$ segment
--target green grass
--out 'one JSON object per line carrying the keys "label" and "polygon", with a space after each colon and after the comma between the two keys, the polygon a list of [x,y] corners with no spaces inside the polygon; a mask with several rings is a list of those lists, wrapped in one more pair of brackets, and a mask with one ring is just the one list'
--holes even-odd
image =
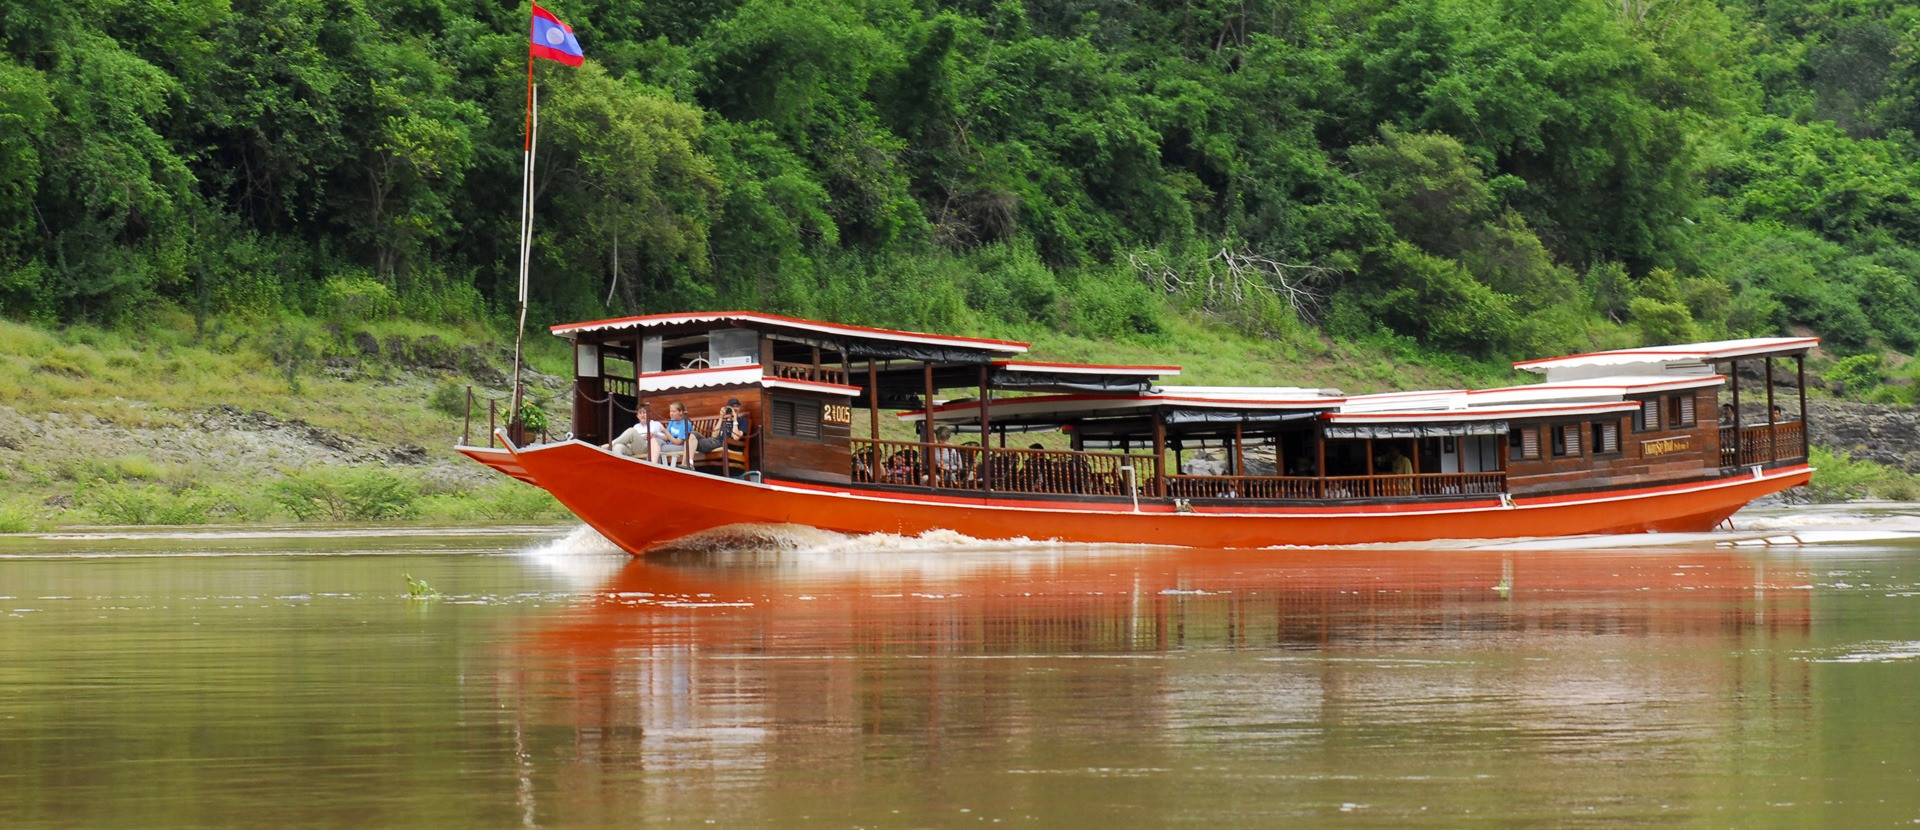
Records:
{"label": "green grass", "polygon": [[1855,460],[1814,445],[1811,449],[1810,463],[1816,470],[1809,485],[1798,493],[1811,502],[1837,502],[1866,497],[1908,502],[1920,497],[1920,478],[1871,461]]}

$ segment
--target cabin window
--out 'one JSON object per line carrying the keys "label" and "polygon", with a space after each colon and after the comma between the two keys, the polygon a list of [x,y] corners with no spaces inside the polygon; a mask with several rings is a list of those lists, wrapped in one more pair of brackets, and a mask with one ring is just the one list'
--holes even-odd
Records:
{"label": "cabin window", "polygon": [[1508,438],[1509,456],[1510,460],[1531,460],[1540,458],[1539,438],[1537,429],[1531,428],[1511,429]]}
{"label": "cabin window", "polygon": [[1581,435],[1582,431],[1580,425],[1562,425],[1550,428],[1552,435],[1552,456],[1557,457],[1579,456],[1581,452]]}
{"label": "cabin window", "polygon": [[1668,421],[1669,427],[1676,427],[1693,426],[1695,422],[1695,399],[1692,393],[1671,396],[1667,398]]}
{"label": "cabin window", "polygon": [[1658,399],[1642,401],[1640,409],[1635,412],[1633,422],[1633,431],[1638,432],[1646,432],[1659,429],[1660,423],[1660,405]]}
{"label": "cabin window", "polygon": [[814,440],[819,440],[821,436],[821,406],[816,403],[787,398],[773,397],[770,402],[770,431],[774,436]]}
{"label": "cabin window", "polygon": [[1619,423],[1612,421],[1606,422],[1596,422],[1591,425],[1590,445],[1594,454],[1610,454],[1619,452]]}

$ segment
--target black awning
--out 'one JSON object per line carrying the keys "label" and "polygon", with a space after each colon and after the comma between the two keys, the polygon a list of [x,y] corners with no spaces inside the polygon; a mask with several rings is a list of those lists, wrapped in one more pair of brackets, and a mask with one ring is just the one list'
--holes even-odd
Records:
{"label": "black awning", "polygon": [[1038,371],[1013,371],[996,366],[990,376],[992,387],[996,389],[1060,393],[1135,394],[1144,393],[1152,387],[1152,379],[1135,375],[1079,373],[1057,373]]}
{"label": "black awning", "polygon": [[1329,439],[1394,439],[1411,438],[1506,435],[1511,431],[1507,421],[1474,421],[1475,422],[1362,425],[1329,424],[1324,429],[1324,436]]}
{"label": "black awning", "polygon": [[1242,411],[1222,409],[1168,409],[1165,414],[1165,423],[1169,426],[1231,424],[1270,424],[1315,419],[1322,413],[1318,410],[1282,410]]}

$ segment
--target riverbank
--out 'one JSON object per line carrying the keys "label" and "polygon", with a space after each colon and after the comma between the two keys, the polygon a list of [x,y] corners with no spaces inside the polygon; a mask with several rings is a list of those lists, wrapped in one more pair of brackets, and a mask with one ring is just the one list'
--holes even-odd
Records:
{"label": "riverbank", "polygon": [[[488,400],[505,401],[511,344],[486,332],[404,323],[371,326],[290,318],[246,325],[161,314],[147,330],[127,333],[80,327],[57,331],[0,321],[0,533],[85,524],[188,524],[293,521],[538,521],[563,519],[567,513],[542,491],[503,479],[450,451],[464,433],[484,442]],[[1033,340],[1035,359],[1181,364],[1180,383],[1236,385],[1293,384],[1341,388],[1353,392],[1505,383],[1522,379],[1504,367],[1423,352],[1403,342],[1357,344],[1321,339],[1252,339],[1199,319],[1185,319],[1155,342],[1098,342],[1047,331],[996,333]],[[1905,408],[1820,398],[1812,402],[1815,444],[1825,447],[1823,481],[1809,494],[1826,500],[1867,496],[1902,499],[1917,491],[1910,473],[1920,472],[1920,416]],[[529,336],[529,395],[563,425],[568,355],[562,342],[535,332]],[[466,422],[469,389],[476,399],[472,423]]]}

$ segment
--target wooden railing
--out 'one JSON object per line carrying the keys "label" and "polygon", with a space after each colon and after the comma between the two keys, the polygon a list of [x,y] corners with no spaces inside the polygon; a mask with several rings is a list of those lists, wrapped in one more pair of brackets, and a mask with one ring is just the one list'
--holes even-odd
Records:
{"label": "wooden railing", "polygon": [[1232,498],[1325,500],[1476,495],[1497,496],[1505,491],[1505,474],[1500,472],[1480,472],[1336,477],[1290,477],[1182,475],[1168,477],[1168,496],[1185,498]]}
{"label": "wooden railing", "polygon": [[1141,495],[1150,494],[1146,487],[1153,477],[1152,456],[1111,453],[992,448],[864,439],[852,439],[852,474],[854,481],[913,486],[1053,494],[1128,496],[1138,489]]}
{"label": "wooden railing", "polygon": [[783,362],[774,362],[769,369],[769,376],[785,379],[823,382],[847,385],[847,376],[844,369],[829,367],[816,367],[810,364]]}
{"label": "wooden railing", "polygon": [[1724,467],[1803,460],[1804,421],[1787,421],[1750,426],[1744,425],[1738,428],[1738,439],[1736,443],[1734,426],[1720,427],[1721,463]]}

